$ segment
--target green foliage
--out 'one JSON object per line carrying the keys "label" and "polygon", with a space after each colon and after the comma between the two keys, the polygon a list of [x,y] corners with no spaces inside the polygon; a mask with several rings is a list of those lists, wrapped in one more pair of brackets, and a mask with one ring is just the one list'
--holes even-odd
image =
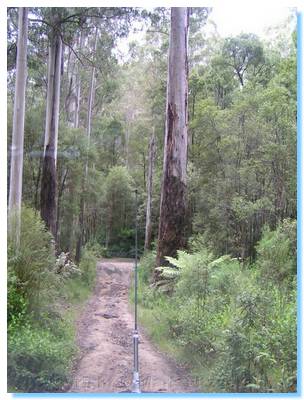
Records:
{"label": "green foliage", "polygon": [[116,244],[119,248],[120,249],[118,253],[119,254],[131,257],[134,257],[135,253],[134,245],[135,239],[135,230],[132,228],[122,228],[118,234],[117,240]]}
{"label": "green foliage", "polygon": [[8,376],[9,384],[17,389],[17,391],[30,392],[50,392],[59,391],[69,378],[72,358],[75,353],[75,348],[73,332],[68,324],[61,321],[56,321],[56,328],[54,332],[37,326],[26,324],[16,329],[8,329]]}
{"label": "green foliage", "polygon": [[286,392],[294,391],[296,382],[296,317],[295,286],[288,295],[274,286],[266,290],[260,289],[256,286],[253,291],[241,293],[238,299],[237,308],[239,315],[235,314],[233,323],[225,333],[225,337],[223,357],[217,361],[212,378],[223,391]]}
{"label": "green foliage", "polygon": [[105,247],[101,246],[96,240],[92,240],[86,244],[86,249],[91,252],[93,253],[96,258],[101,258],[106,256],[107,254]]}
{"label": "green foliage", "polygon": [[[265,230],[258,247],[256,264],[244,264],[227,255],[217,258],[201,246],[204,241],[200,236],[191,241],[196,250],[191,254],[179,250],[177,259],[166,257],[172,266],[160,267],[161,277],[170,287],[169,295],[148,284],[156,256],[147,252],[140,264],[142,270],[139,274],[139,288],[140,316],[142,321],[147,327],[153,339],[162,347],[178,355],[179,359],[189,364],[200,381],[204,391],[217,392],[295,392],[296,380],[296,331],[296,284],[293,267],[296,259],[295,244],[295,221],[286,220],[275,231]],[[264,273],[270,265],[280,271],[282,265],[286,265],[283,277],[278,272]],[[161,337],[156,331],[155,324],[162,333]]]}
{"label": "green foliage", "polygon": [[95,283],[96,275],[96,263],[99,256],[97,256],[100,252],[105,250],[95,243],[90,243],[84,248],[79,266],[79,273],[72,276],[67,280],[62,288],[62,296],[65,302],[75,304],[83,303],[91,293]]}
{"label": "green foliage", "polygon": [[95,282],[96,272],[96,257],[93,251],[91,250],[85,249],[83,252],[79,267],[81,271],[81,277],[80,279],[90,288],[92,288]]}
{"label": "green foliage", "polygon": [[106,235],[105,240],[108,254],[115,255],[126,256],[131,246],[134,242],[133,219],[133,201],[134,197],[133,193],[133,184],[132,179],[125,167],[120,166],[116,166],[110,169],[105,182],[105,189],[103,201],[103,216],[106,227]]}
{"label": "green foliage", "polygon": [[[96,148],[98,156],[101,161],[102,170],[107,171],[112,167],[117,164],[120,160],[121,144],[123,136],[123,127],[121,121],[117,118],[104,118],[97,118],[94,123],[93,130],[96,135],[95,143],[94,144]],[[113,93],[111,90],[111,96]]]}
{"label": "green foliage", "polygon": [[39,216],[31,208],[23,207],[21,217],[20,247],[17,252],[12,242],[8,240],[8,279],[10,290],[9,295],[14,292],[23,299],[32,311],[38,312],[45,305],[55,289],[59,277],[54,272],[55,259],[54,246],[51,234],[47,231],[43,222]]}
{"label": "green foliage", "polygon": [[258,266],[261,270],[262,275],[269,281],[280,283],[285,280],[292,280],[297,272],[296,257],[296,221],[294,220],[286,219],[278,226],[276,230],[272,231],[267,227],[264,228],[262,239],[260,241],[257,246],[257,252],[259,257],[257,262]]}
{"label": "green foliage", "polygon": [[295,58],[292,48],[289,53],[271,52],[255,35],[243,34],[237,37],[225,39],[213,53],[207,67],[195,66],[190,77],[191,96],[189,101],[190,109],[190,128],[192,143],[190,147],[189,190],[190,203],[193,211],[192,225],[194,234],[203,234],[214,253],[220,255],[225,253],[244,259],[248,257],[253,261],[256,255],[255,246],[261,237],[262,228],[265,223],[274,228],[283,218],[296,218],[296,103]]}
{"label": "green foliage", "polygon": [[[295,31],[291,37],[289,20],[286,31],[275,28],[270,44],[249,33],[222,40],[214,30],[210,37],[204,37],[201,29],[209,11],[205,8],[192,8],[189,43],[189,153],[188,172],[190,254],[179,251],[177,259],[168,258],[172,267],[160,267],[162,280],[158,291],[151,285],[155,262],[155,252],[146,252],[139,265],[141,316],[150,328],[154,339],[193,365],[199,378],[203,377],[203,390],[240,391],[291,391],[295,382],[296,339],[295,335],[296,211],[296,50]],[[115,40],[126,35],[132,18],[140,14],[139,10],[127,8],[34,8],[30,10],[36,18],[48,21],[56,15],[65,23],[58,23],[62,36],[78,53],[85,68],[72,53],[64,61],[71,73],[62,75],[61,108],[57,166],[58,208],[58,226],[57,249],[61,254],[56,258],[53,240],[35,211],[25,208],[22,214],[21,246],[18,253],[8,241],[8,307],[10,384],[20,390],[58,390],[66,379],[70,352],[69,329],[56,337],[54,325],[60,326],[65,306],[84,301],[94,286],[96,259],[107,255],[134,257],[134,186],[139,190],[138,218],[140,247],[144,233],[149,136],[155,131],[156,153],[153,177],[152,212],[152,238],[157,238],[163,159],[163,131],[165,117],[168,35],[170,19],[168,8],[159,8],[152,12],[143,11],[142,16],[149,16],[145,42],[132,42],[128,56],[120,59],[115,49]],[[23,177],[23,202],[39,210],[39,200],[46,97],[47,34],[51,25],[31,23],[29,33]],[[8,152],[11,143],[17,30],[16,7],[8,9]],[[80,128],[74,129],[67,121],[67,103],[74,95],[78,77],[81,82]],[[87,115],[85,103],[89,93],[92,61],[96,63],[91,140],[85,134]],[[73,259],[80,232],[81,200],[84,200],[83,239],[86,244],[80,264],[75,266]],[[91,40],[98,20],[110,22],[100,25],[97,49],[93,54]],[[87,45],[78,51],[80,30]],[[81,13],[103,17],[93,20]]]}
{"label": "green foliage", "polygon": [[[140,245],[144,230],[149,138],[154,130],[156,139],[156,153],[153,180],[152,209],[152,239],[157,237],[163,156],[163,130],[165,119],[168,37],[170,20],[168,8],[160,8],[149,13],[145,10],[104,8],[82,9],[68,8],[64,10],[33,8],[31,12],[40,19],[50,20],[54,12],[60,19],[67,18],[60,28],[66,41],[73,45],[81,61],[72,53],[64,61],[70,72],[62,77],[60,128],[58,139],[57,177],[58,181],[58,247],[73,257],[80,233],[80,196],[85,200],[84,231],[84,244],[93,239],[107,248],[109,255],[132,256],[132,211],[128,181],[139,189]],[[291,36],[292,19],[272,31],[271,42],[262,41],[254,34],[245,33],[222,40],[211,23],[211,35],[205,36],[200,28],[206,23],[209,10],[202,7],[192,9],[190,18],[189,55],[190,70],[189,83],[189,167],[188,171],[189,215],[189,233],[203,235],[215,255],[228,254],[253,261],[256,255],[255,246],[261,237],[262,228],[265,223],[273,228],[280,220],[296,217],[296,59],[295,30]],[[39,210],[40,177],[41,173],[40,156],[43,150],[43,134],[46,103],[45,86],[48,24],[31,24],[29,45],[29,74],[26,104],[23,201]],[[82,83],[82,99],[88,99],[92,61],[96,66],[96,82],[90,141],[85,134],[86,119],[86,101],[82,101],[78,129],[72,128],[67,104],[75,97],[78,76]],[[127,33],[133,15],[149,16],[145,40],[131,43],[129,54],[118,62],[119,52],[115,51],[116,38]],[[16,7],[8,10],[9,97],[8,130],[10,136],[12,125],[15,41],[16,37]],[[92,42],[95,29],[102,19],[93,22],[80,15],[83,11],[111,18],[111,24],[100,27],[97,49],[93,55]],[[81,30],[87,45],[79,52],[79,39]],[[88,172],[84,183],[84,170],[88,158]],[[80,68],[82,62],[86,68]]]}
{"label": "green foliage", "polygon": [[24,321],[26,317],[26,313],[28,309],[28,300],[26,300],[23,293],[19,290],[17,284],[18,280],[16,276],[13,271],[9,271],[8,275],[7,286],[7,321],[8,325],[13,325],[17,326],[21,325]]}
{"label": "green foliage", "polygon": [[244,81],[244,73],[248,72],[258,66],[264,62],[264,57],[262,44],[257,36],[253,34],[244,34],[244,33],[234,37],[225,39],[223,50],[223,55],[226,60],[227,64],[233,67],[233,70],[242,85],[243,85]]}
{"label": "green foliage", "polygon": [[139,267],[139,272],[138,272],[140,279],[144,284],[148,284],[154,270],[156,257],[156,251],[147,251],[142,257],[140,260]]}
{"label": "green foliage", "polygon": [[15,249],[12,242],[8,242],[8,301],[7,305],[8,327],[8,384],[14,391],[31,392],[52,392],[62,390],[63,386],[69,382],[73,359],[77,351],[75,343],[75,313],[67,311],[71,302],[81,302],[89,295],[95,282],[96,270],[96,259],[97,247],[91,246],[91,250],[85,249],[79,267],[74,264],[67,253],[62,252],[57,258],[55,257],[53,239],[50,233],[46,231],[45,227],[39,216],[31,208],[23,207],[22,212],[22,224],[19,250]]}

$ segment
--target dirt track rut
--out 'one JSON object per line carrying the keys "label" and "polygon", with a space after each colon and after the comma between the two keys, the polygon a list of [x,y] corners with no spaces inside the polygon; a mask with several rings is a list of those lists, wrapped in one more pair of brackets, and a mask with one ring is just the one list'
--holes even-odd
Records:
{"label": "dirt track rut", "polygon": [[[78,342],[81,352],[81,356],[75,368],[75,372],[70,392],[131,392],[133,358],[132,341],[134,318],[128,303],[128,289],[134,264],[133,260],[121,259],[112,259],[110,260],[101,260],[97,265],[97,281],[94,293],[88,302],[78,322]],[[142,392],[156,392],[187,393],[196,391],[190,378],[186,375],[184,370],[157,350],[152,344],[147,336],[139,330],[140,339],[139,350],[139,357],[141,388]]]}

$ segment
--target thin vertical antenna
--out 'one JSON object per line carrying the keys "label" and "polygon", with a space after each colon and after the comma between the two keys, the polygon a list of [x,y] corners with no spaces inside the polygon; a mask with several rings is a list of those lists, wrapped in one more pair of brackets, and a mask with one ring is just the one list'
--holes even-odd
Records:
{"label": "thin vertical antenna", "polygon": [[137,210],[137,206],[138,208],[137,202],[137,198],[138,192],[136,188],[135,193],[135,211],[136,209],[135,218],[135,271],[134,275],[135,283],[135,321],[134,330],[137,331],[137,300],[138,300],[137,296],[138,282],[137,269],[138,249],[138,229]]}
{"label": "thin vertical antenna", "polygon": [[137,327],[137,291],[138,287],[137,270],[138,246],[138,232],[137,209],[137,198],[138,192],[136,188],[135,193],[135,257],[134,280],[134,297],[135,309],[134,324],[133,341],[134,361],[133,370],[132,393],[141,393],[140,388],[139,369],[138,346],[138,339],[139,339]]}

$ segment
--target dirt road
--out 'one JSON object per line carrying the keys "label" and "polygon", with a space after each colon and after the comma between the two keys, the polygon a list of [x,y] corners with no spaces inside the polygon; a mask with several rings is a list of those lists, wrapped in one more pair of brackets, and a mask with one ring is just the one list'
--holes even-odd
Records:
{"label": "dirt road", "polygon": [[[95,291],[84,310],[78,324],[78,342],[81,352],[81,357],[76,365],[74,377],[70,392],[127,392],[131,391],[133,359],[132,345],[133,315],[128,304],[128,290],[134,263],[126,259],[101,260],[97,266],[97,281]],[[182,369],[158,351],[140,329],[139,359],[141,387],[141,392],[194,392],[193,385]]]}

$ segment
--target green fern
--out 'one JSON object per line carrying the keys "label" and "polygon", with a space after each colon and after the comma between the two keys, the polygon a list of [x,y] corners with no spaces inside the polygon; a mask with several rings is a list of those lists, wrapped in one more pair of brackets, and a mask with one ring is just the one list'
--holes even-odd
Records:
{"label": "green fern", "polygon": [[209,264],[210,267],[216,267],[220,265],[228,262],[233,261],[231,257],[232,256],[226,255],[221,256],[220,258],[216,259]]}
{"label": "green fern", "polygon": [[171,279],[178,277],[180,275],[180,271],[179,269],[175,269],[171,267],[161,266],[156,268],[157,271],[161,272],[161,276],[164,278]]}
{"label": "green fern", "polygon": [[161,273],[161,278],[164,280],[175,280],[180,277],[184,270],[188,269],[192,269],[194,266],[199,267],[203,267],[207,268],[212,267],[216,267],[228,261],[231,261],[231,257],[229,255],[225,255],[217,259],[213,260],[214,257],[212,253],[208,253],[207,251],[202,251],[198,253],[190,254],[185,251],[179,250],[177,252],[177,258],[166,256],[165,258],[170,264],[170,266],[160,266],[155,269]]}

